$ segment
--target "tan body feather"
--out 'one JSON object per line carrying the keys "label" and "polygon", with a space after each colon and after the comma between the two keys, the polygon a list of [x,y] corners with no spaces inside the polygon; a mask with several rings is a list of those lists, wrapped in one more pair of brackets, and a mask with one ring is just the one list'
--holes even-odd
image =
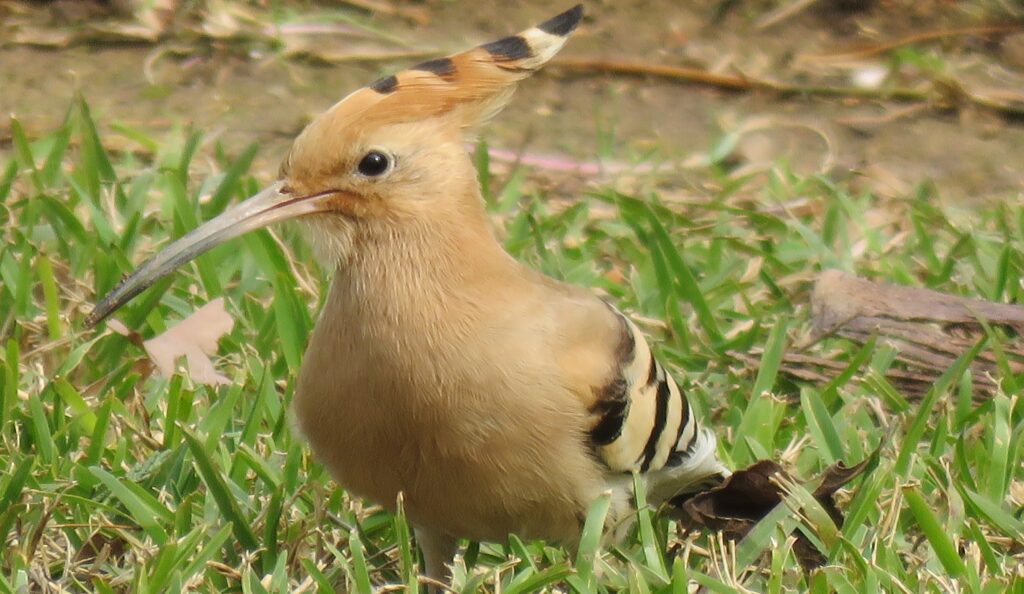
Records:
{"label": "tan body feather", "polygon": [[492,238],[473,237],[468,228],[422,230],[418,237],[379,235],[370,239],[380,251],[366,249],[340,269],[304,361],[295,406],[300,425],[314,449],[347,489],[390,507],[401,490],[409,515],[418,525],[453,536],[502,541],[510,533],[570,541],[578,535],[582,510],[605,488],[601,466],[586,447],[587,410],[580,396],[592,386],[578,383],[563,370],[567,351],[578,351],[576,357],[606,360],[581,362],[593,368],[611,369],[608,353],[595,352],[589,345],[600,344],[561,329],[567,319],[588,317],[588,326],[571,324],[568,329],[592,328],[593,339],[608,335],[587,312],[600,313],[606,307],[597,300],[552,299],[552,292],[502,252]]}

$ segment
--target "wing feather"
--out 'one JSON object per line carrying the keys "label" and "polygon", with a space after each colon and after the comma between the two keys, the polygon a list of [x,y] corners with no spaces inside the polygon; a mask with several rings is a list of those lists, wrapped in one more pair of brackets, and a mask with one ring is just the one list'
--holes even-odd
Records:
{"label": "wing feather", "polygon": [[642,333],[625,315],[609,305],[609,309],[618,317],[620,324],[619,343],[613,356],[613,371],[609,379],[594,391],[595,398],[590,407],[592,419],[590,438],[598,457],[611,472],[645,472],[654,479],[656,489],[672,491],[673,495],[695,483],[714,475],[726,476],[727,472],[716,458],[714,433],[699,427],[685,394],[655,356]]}

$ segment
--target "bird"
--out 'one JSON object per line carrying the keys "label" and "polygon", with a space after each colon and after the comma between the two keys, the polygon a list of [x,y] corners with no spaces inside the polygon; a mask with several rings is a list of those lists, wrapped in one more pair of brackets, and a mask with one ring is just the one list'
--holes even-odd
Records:
{"label": "bird", "polygon": [[583,5],[578,5],[527,30],[445,57],[426,61],[357,89],[310,122],[294,141],[273,184],[178,239],[131,273],[96,305],[86,322],[94,326],[155,282],[212,247],[248,231],[286,220],[298,220],[333,279],[304,355],[292,404],[298,428],[316,457],[347,492],[393,510],[400,495],[422,555],[426,576],[447,580],[459,540],[503,542],[511,535],[575,546],[590,504],[606,493],[611,501],[607,527],[627,525],[634,510],[633,476],[643,475],[652,505],[722,483],[731,473],[718,457],[715,433],[696,418],[687,398],[636,324],[609,302],[588,290],[541,274],[507,254],[492,227],[465,141],[508,103],[518,83],[540,69],[563,47],[584,16]]}

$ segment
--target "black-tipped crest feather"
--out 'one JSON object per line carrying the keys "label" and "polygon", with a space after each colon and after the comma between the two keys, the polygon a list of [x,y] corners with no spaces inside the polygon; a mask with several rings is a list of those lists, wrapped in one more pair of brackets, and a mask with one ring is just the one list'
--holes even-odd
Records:
{"label": "black-tipped crest feather", "polygon": [[581,20],[584,13],[583,5],[579,4],[574,7],[538,25],[537,28],[552,35],[565,36],[572,32],[578,25]]}
{"label": "black-tipped crest feather", "polygon": [[529,44],[521,37],[517,35],[506,37],[480,46],[490,53],[496,61],[513,61],[528,58],[533,54]]}
{"label": "black-tipped crest feather", "polygon": [[398,78],[394,75],[388,75],[390,76],[383,77],[370,84],[369,88],[381,94],[389,94],[395,91],[398,85]]}
{"label": "black-tipped crest feather", "polygon": [[418,64],[409,69],[430,72],[446,80],[451,80],[456,71],[456,68],[453,61],[449,57],[444,57],[426,61]]}

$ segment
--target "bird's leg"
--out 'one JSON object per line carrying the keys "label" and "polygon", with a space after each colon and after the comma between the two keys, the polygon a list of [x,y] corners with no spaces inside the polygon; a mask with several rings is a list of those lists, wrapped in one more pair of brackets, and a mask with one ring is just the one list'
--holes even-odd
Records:
{"label": "bird's leg", "polygon": [[[446,584],[450,582],[451,574],[449,567],[453,560],[457,547],[457,539],[444,534],[419,527],[414,527],[415,536],[423,557],[425,575],[430,578]],[[437,586],[428,586],[428,590],[431,594],[442,591]]]}

